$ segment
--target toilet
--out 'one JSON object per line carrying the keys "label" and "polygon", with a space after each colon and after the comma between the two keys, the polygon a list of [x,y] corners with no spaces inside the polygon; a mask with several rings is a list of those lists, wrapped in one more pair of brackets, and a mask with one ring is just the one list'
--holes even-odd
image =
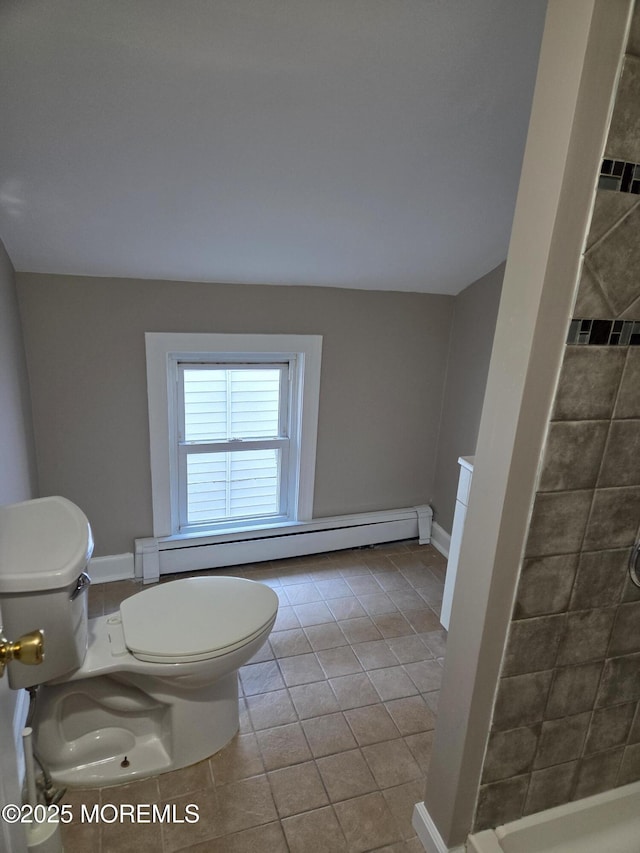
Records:
{"label": "toilet", "polygon": [[200,761],[224,747],[238,730],[238,669],[255,655],[268,638],[277,614],[278,597],[267,585],[236,577],[190,577],[152,586],[123,601],[118,612],[88,620],[87,592],[90,581],[85,570],[93,549],[91,528],[82,511],[69,500],[55,496],[0,507],[0,598],[4,635],[12,640],[38,627],[44,631],[44,661],[32,667],[13,660],[8,666],[9,684],[14,690],[38,685],[34,730],[38,755],[56,781],[69,786],[102,787],[181,768]]}

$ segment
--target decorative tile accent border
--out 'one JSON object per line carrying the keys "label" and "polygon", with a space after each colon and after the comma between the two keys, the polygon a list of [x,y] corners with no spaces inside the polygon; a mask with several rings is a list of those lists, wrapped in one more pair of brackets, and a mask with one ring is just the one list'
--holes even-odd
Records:
{"label": "decorative tile accent border", "polygon": [[640,164],[637,164],[619,160],[604,159],[601,168],[598,184],[598,188],[635,194],[640,194]]}
{"label": "decorative tile accent border", "polygon": [[609,346],[640,346],[640,321],[607,320],[591,319],[575,319],[571,321],[567,344],[579,344]]}

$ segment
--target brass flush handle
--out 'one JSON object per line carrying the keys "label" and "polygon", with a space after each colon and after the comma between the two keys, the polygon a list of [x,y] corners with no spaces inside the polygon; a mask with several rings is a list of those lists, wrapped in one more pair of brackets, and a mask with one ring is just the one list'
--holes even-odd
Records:
{"label": "brass flush handle", "polygon": [[15,642],[8,641],[0,635],[0,677],[2,677],[7,663],[13,660],[17,660],[26,665],[36,665],[42,663],[44,656],[44,633],[42,629],[37,629],[22,636]]}

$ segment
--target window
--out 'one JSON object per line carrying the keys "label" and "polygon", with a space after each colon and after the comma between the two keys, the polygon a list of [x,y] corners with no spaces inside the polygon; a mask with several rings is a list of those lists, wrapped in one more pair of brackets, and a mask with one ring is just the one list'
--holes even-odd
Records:
{"label": "window", "polygon": [[208,535],[238,529],[310,520],[312,513],[321,341],[318,336],[190,335],[150,333],[146,335],[154,525],[154,536],[179,536]]}
{"label": "window", "polygon": [[263,518],[273,520],[287,518],[288,476],[290,448],[289,375],[290,364],[243,364],[178,362],[178,477],[180,528],[184,530],[199,525],[225,522],[231,520]]}

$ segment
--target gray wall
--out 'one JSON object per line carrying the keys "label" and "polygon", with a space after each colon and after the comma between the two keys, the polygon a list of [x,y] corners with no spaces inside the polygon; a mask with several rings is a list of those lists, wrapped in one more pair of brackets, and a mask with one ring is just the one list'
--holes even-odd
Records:
{"label": "gray wall", "polygon": [[18,312],[13,267],[3,245],[0,240],[0,489],[0,505],[29,499],[36,494],[36,473],[29,391],[21,328]]}
{"label": "gray wall", "polygon": [[457,458],[474,454],[476,445],[505,267],[504,263],[456,295],[451,335],[441,422],[437,450],[437,460],[433,494],[434,520],[450,534],[452,527],[459,471]]}
{"label": "gray wall", "polygon": [[96,538],[96,555],[132,551],[134,537],[149,536],[152,531],[144,331],[291,333],[324,335],[314,511],[315,517],[430,503],[435,475],[435,456],[454,297],[308,287],[231,285],[75,277],[19,273],[17,281],[30,376],[41,495],[61,493],[81,506],[91,520]]}

